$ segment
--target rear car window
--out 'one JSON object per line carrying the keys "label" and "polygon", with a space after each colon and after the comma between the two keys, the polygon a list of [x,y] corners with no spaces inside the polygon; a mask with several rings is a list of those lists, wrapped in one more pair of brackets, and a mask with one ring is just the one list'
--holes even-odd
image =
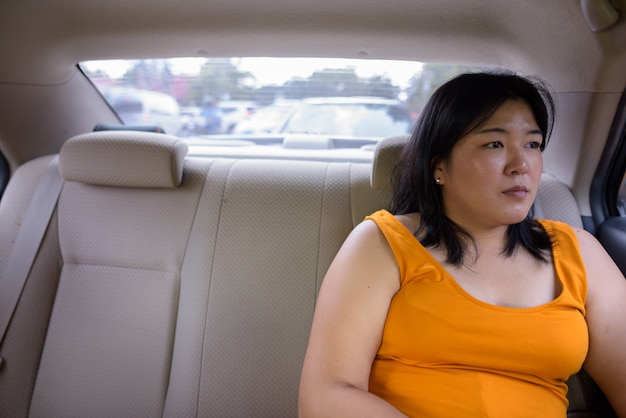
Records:
{"label": "rear car window", "polygon": [[130,126],[159,126],[168,134],[179,136],[190,142],[190,153],[201,155],[226,155],[313,159],[370,161],[375,143],[386,137],[409,133],[426,101],[434,89],[453,76],[474,69],[461,66],[398,61],[303,58],[177,58],[167,59],[91,61],[80,63],[80,68],[98,89],[122,124]]}

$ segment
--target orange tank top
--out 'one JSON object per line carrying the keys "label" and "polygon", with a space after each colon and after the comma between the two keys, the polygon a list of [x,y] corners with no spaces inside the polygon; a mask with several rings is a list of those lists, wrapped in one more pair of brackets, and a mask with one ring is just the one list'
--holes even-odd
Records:
{"label": "orange tank top", "polygon": [[562,289],[558,297],[549,303],[532,308],[511,308],[488,304],[473,297],[463,289],[419,242],[403,224],[384,209],[365,218],[375,222],[385,236],[396,258],[400,272],[400,289],[392,299],[384,328],[381,345],[372,366],[369,391],[387,400],[410,417],[565,417],[568,403],[566,379],[581,368],[588,349],[588,335],[585,317],[585,304],[587,288],[586,275],[576,238],[572,229],[564,223],[542,220],[541,224],[552,237],[554,269]]}

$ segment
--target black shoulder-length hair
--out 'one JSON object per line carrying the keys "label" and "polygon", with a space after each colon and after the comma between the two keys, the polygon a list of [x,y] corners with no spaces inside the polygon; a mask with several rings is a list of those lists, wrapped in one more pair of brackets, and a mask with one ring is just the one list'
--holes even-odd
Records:
{"label": "black shoulder-length hair", "polygon": [[[476,246],[472,236],[444,214],[441,190],[432,177],[436,163],[449,159],[455,143],[483,123],[507,100],[522,100],[529,104],[543,137],[541,152],[545,149],[553,126],[554,116],[554,102],[548,89],[541,80],[536,80],[509,73],[480,72],[463,74],[452,79],[437,89],[426,104],[402,153],[393,174],[393,198],[390,211],[396,215],[418,212],[422,221],[415,236],[421,236],[420,242],[426,247],[444,246],[447,251],[447,262],[458,266],[463,264],[468,244]],[[520,245],[537,259],[545,262],[549,261],[545,250],[551,249],[551,238],[538,222],[534,221],[530,212],[522,222],[508,226],[508,239],[502,254],[512,256]]]}

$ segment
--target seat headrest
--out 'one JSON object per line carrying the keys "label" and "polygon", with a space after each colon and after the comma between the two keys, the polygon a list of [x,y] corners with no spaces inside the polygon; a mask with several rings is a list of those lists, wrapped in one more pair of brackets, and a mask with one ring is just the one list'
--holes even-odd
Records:
{"label": "seat headrest", "polygon": [[409,137],[408,135],[401,135],[382,139],[376,146],[374,153],[371,176],[370,179],[371,187],[375,190],[383,190],[387,191],[392,189],[391,179],[393,171],[403,148]]}
{"label": "seat headrest", "polygon": [[130,131],[98,131],[75,136],[66,141],[59,154],[59,170],[65,180],[103,186],[144,188],[175,188],[181,183],[184,163],[188,148],[187,144],[177,137],[157,133]]}

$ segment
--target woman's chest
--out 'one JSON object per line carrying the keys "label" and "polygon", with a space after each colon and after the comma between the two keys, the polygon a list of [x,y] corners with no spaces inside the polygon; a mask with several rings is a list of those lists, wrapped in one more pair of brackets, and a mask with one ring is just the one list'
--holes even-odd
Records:
{"label": "woman's chest", "polygon": [[551,263],[543,263],[535,259],[513,260],[502,257],[497,257],[492,261],[481,262],[471,266],[463,266],[459,267],[444,265],[447,272],[450,277],[460,289],[476,299],[492,305],[514,308],[529,308],[544,305],[556,299],[562,290],[562,286]]}
{"label": "woman's chest", "polygon": [[397,358],[406,363],[418,365],[450,365],[474,369],[502,371],[565,379],[579,369],[586,355],[588,346],[586,322],[581,312],[570,306],[562,306],[556,301],[543,306],[531,308],[510,308],[492,305],[477,299],[459,289],[444,276],[437,280],[412,280],[401,289],[392,300],[388,314],[379,355]]}

